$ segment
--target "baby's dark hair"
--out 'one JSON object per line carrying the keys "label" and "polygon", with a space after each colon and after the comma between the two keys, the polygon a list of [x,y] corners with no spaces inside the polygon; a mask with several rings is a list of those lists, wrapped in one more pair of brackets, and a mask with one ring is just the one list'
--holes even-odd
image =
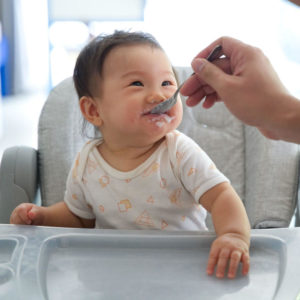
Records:
{"label": "baby's dark hair", "polygon": [[111,50],[118,46],[138,44],[144,44],[149,45],[152,47],[162,49],[162,48],[155,38],[150,33],[138,32],[116,31],[112,34],[108,35],[100,35],[95,38],[86,46],[83,49],[78,56],[74,70],[73,77],[75,86],[79,99],[84,96],[93,97],[98,90],[97,85],[98,81],[97,79],[101,78],[103,65],[106,57]]}

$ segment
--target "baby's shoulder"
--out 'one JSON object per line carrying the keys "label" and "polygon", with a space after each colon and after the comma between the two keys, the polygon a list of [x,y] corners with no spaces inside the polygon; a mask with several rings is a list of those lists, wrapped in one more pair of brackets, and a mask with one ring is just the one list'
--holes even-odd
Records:
{"label": "baby's shoulder", "polygon": [[183,151],[186,149],[190,149],[190,147],[194,148],[192,147],[200,148],[198,144],[192,139],[185,134],[177,130],[174,130],[172,131],[166,135],[166,141],[168,148],[179,151],[179,150]]}
{"label": "baby's shoulder", "polygon": [[87,163],[88,160],[92,152],[101,142],[101,140],[99,139],[93,139],[95,140],[90,140],[86,142],[76,156],[76,157],[73,164],[73,168],[77,170],[77,172],[76,172],[79,179],[81,179],[85,170]]}

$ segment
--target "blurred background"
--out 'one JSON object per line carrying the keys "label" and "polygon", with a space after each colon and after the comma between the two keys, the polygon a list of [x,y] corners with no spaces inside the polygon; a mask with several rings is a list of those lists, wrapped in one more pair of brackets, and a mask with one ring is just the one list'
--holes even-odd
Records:
{"label": "blurred background", "polygon": [[215,39],[223,35],[232,36],[262,49],[269,58],[289,91],[300,99],[300,7],[287,0],[255,0],[249,1],[229,0],[83,0],[0,0],[0,133],[0,159],[5,148],[17,145],[25,145],[37,147],[37,124],[41,109],[51,88],[72,74],[76,58],[80,50],[92,37],[102,33],[110,33],[117,29],[146,31],[152,33],[159,41],[175,66],[188,66],[195,55],[202,49]]}

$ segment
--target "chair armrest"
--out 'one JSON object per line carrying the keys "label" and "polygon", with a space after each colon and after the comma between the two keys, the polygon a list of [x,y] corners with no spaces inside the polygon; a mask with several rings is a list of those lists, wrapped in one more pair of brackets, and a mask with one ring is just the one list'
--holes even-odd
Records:
{"label": "chair armrest", "polygon": [[34,202],[35,200],[37,189],[37,151],[29,147],[22,146],[18,147],[12,147],[5,150],[3,154],[0,166],[0,223],[9,223],[9,219],[12,211],[18,205],[25,202]]}

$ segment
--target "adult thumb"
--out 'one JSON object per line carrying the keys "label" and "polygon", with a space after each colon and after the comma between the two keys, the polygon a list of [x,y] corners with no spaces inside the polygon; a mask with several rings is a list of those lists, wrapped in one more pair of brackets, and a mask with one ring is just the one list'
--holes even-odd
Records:
{"label": "adult thumb", "polygon": [[204,81],[204,82],[210,86],[216,91],[218,92],[219,89],[224,85],[224,81],[227,75],[226,73],[225,73],[219,68],[205,59],[201,58],[195,58],[192,62],[192,67],[193,69],[197,75],[197,77]]}

